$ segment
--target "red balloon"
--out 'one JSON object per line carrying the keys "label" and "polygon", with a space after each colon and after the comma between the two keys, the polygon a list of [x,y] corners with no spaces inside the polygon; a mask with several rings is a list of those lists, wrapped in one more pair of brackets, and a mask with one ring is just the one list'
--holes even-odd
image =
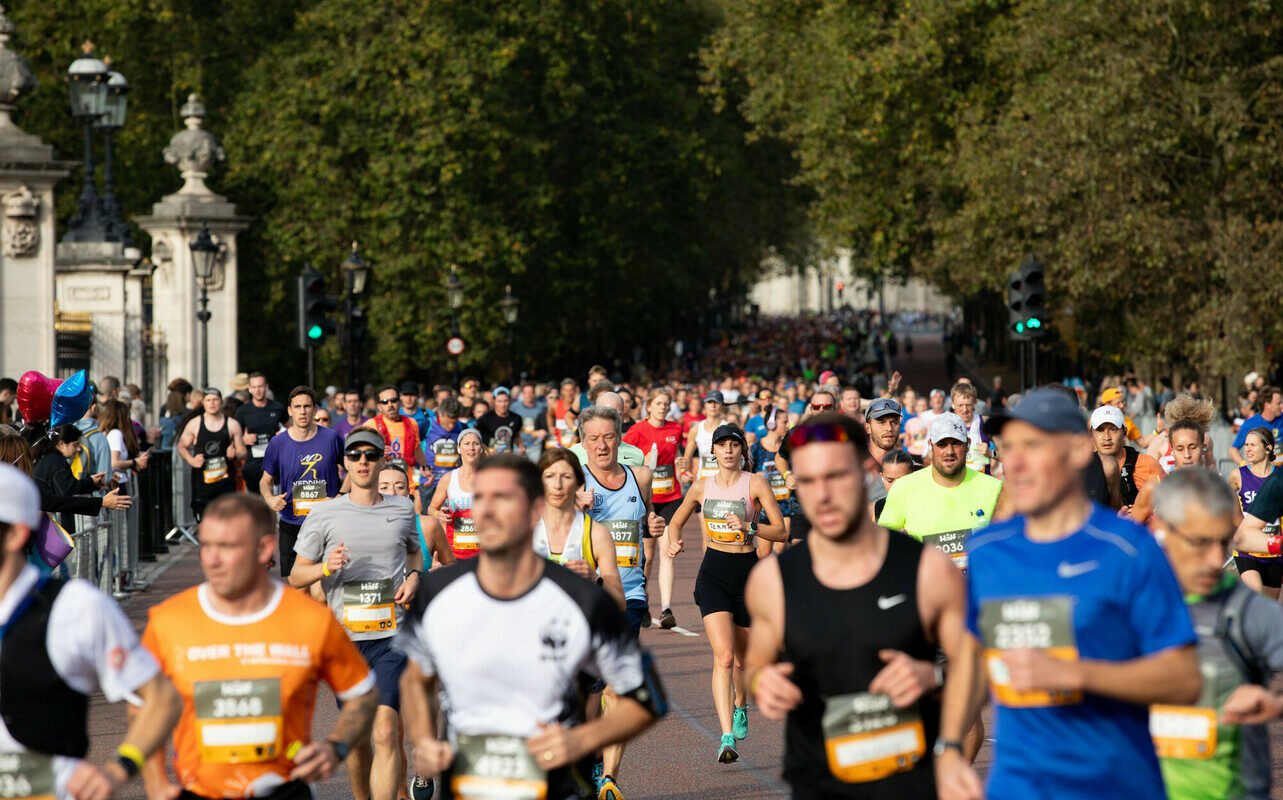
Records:
{"label": "red balloon", "polygon": [[17,392],[17,400],[19,411],[25,422],[42,422],[50,419],[52,398],[62,380],[48,377],[37,371],[32,370],[23,374],[19,380]]}

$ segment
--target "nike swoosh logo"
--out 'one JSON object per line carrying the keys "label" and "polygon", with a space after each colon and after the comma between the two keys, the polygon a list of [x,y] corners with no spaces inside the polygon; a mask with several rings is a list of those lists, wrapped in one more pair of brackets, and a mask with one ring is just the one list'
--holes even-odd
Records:
{"label": "nike swoosh logo", "polygon": [[887,610],[905,601],[908,597],[904,594],[899,594],[891,597],[879,596],[877,603],[880,610]]}
{"label": "nike swoosh logo", "polygon": [[1058,565],[1057,572],[1058,576],[1063,579],[1069,579],[1093,571],[1099,567],[1098,561],[1090,561],[1077,564],[1072,564],[1063,561]]}

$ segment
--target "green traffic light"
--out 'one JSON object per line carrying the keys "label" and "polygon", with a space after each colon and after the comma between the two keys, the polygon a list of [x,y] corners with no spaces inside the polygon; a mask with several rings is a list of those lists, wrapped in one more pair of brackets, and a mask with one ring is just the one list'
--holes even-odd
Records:
{"label": "green traffic light", "polygon": [[1030,317],[1026,322],[1027,327],[1033,329],[1041,329],[1041,320],[1036,317]]}
{"label": "green traffic light", "polygon": [[1025,324],[1022,322],[1016,322],[1013,327],[1015,332],[1018,334],[1024,333],[1025,329]]}
{"label": "green traffic light", "polygon": [[315,324],[308,328],[307,335],[309,339],[318,340],[322,338],[323,334],[323,329],[319,324]]}

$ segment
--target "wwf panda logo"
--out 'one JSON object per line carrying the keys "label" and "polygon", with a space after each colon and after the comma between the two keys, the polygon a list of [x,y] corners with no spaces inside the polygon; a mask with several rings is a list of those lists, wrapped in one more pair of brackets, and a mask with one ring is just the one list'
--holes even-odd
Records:
{"label": "wwf panda logo", "polygon": [[558,619],[553,619],[546,622],[540,630],[539,635],[541,649],[539,658],[543,661],[563,662],[567,655],[567,644],[568,636],[564,620]]}

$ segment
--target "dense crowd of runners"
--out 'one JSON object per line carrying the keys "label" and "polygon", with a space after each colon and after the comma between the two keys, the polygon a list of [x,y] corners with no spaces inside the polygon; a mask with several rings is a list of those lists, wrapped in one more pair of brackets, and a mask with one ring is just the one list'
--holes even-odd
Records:
{"label": "dense crowd of runners", "polygon": [[[159,427],[132,426],[118,383],[103,379],[81,424],[0,426],[0,784],[1,796],[105,799],[140,774],[149,798],[303,798],[345,762],[353,798],[625,798],[629,775],[660,767],[628,761],[624,747],[666,712],[661,669],[640,642],[643,628],[675,629],[675,559],[699,559],[694,596],[711,653],[711,702],[722,737],[709,763],[734,764],[754,713],[786,721],[782,772],[796,798],[1269,798],[1271,763],[1264,724],[1283,712],[1270,680],[1282,666],[1283,472],[1277,471],[1283,392],[1249,375],[1224,478],[1211,469],[1213,404],[1194,390],[1158,396],[1133,378],[1106,379],[1098,389],[1053,383],[1017,396],[967,380],[918,392],[881,366],[897,334],[839,317],[749,343],[734,337],[686,364],[716,378],[617,382],[603,366],[556,384],[423,386],[411,381],[329,393],[299,385],[276,398],[263,374],[240,375],[228,393],[175,380]],[[147,468],[145,442],[176,451],[189,469],[205,581],[155,606],[140,638],[109,596],[48,566],[32,546],[61,514],[117,514],[116,472]],[[93,691],[129,704],[128,730],[108,761],[88,763],[87,702]],[[311,738],[318,683],[330,686],[342,709],[333,731]],[[972,765],[990,734],[993,760],[983,779]],[[761,378],[782,357],[797,371]],[[986,702],[994,707],[993,731],[981,725]]]}

